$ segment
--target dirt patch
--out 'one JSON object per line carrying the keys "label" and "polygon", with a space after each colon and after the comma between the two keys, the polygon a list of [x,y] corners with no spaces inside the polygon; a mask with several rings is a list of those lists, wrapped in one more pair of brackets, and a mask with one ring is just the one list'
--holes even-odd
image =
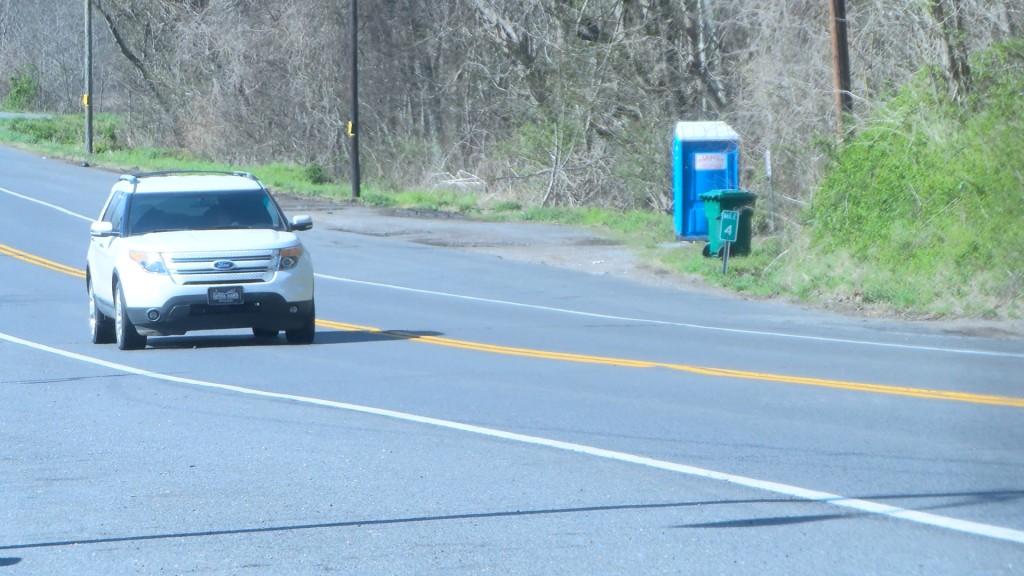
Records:
{"label": "dirt patch", "polygon": [[[586,229],[552,224],[517,222],[502,223],[478,221],[445,212],[419,210],[370,208],[354,203],[328,199],[286,196],[277,198],[289,214],[306,213],[312,215],[317,227],[358,234],[399,239],[434,246],[493,254],[506,259],[562,267],[593,274],[618,276],[646,283],[678,286],[680,279],[641,262],[629,248],[613,240]],[[709,289],[693,284],[694,289]]]}
{"label": "dirt patch", "polygon": [[[434,246],[493,254],[505,259],[553,266],[596,275],[607,275],[666,288],[715,294],[736,298],[736,294],[707,284],[699,277],[675,274],[642,261],[629,247],[587,229],[551,224],[516,222],[487,222],[468,219],[455,214],[434,211],[369,208],[356,203],[316,198],[286,196],[278,199],[287,213],[309,213],[318,228],[372,236],[393,238]],[[1024,321],[948,320],[924,320],[901,317],[883,310],[865,308],[855,302],[822,302],[817,304],[785,302],[799,307],[820,309],[853,317],[881,318],[927,324],[932,328],[952,334],[993,338],[1024,338]],[[665,250],[694,248],[681,242],[660,247]]]}

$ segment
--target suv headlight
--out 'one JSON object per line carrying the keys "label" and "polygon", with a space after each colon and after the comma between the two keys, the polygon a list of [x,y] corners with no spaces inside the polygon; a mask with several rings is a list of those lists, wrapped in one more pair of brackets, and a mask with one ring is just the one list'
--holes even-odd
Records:
{"label": "suv headlight", "polygon": [[292,247],[281,249],[279,254],[278,265],[278,270],[289,270],[296,267],[303,252],[303,248],[302,245],[297,245]]}
{"label": "suv headlight", "polygon": [[168,272],[160,253],[156,252],[148,252],[131,250],[129,253],[129,257],[140,265],[147,272],[159,274],[167,274]]}

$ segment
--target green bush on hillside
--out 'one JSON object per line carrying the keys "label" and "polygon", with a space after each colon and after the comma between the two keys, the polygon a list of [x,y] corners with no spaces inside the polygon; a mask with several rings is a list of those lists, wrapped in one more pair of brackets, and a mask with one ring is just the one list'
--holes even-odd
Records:
{"label": "green bush on hillside", "polygon": [[34,67],[30,66],[18,71],[8,79],[9,90],[0,104],[0,109],[21,112],[32,110],[36,102],[40,90]]}
{"label": "green bush on hillside", "polygon": [[963,298],[991,297],[996,305],[1019,297],[1024,253],[1024,125],[1019,114],[1024,107],[1024,42],[1004,45],[973,60],[974,90],[963,109],[947,101],[933,71],[925,71],[912,82],[839,152],[834,168],[824,180],[813,202],[814,231],[812,236],[816,249],[825,253],[845,252],[875,277],[899,278],[903,284],[916,285],[915,297],[903,297],[904,302],[949,296],[950,289]]}

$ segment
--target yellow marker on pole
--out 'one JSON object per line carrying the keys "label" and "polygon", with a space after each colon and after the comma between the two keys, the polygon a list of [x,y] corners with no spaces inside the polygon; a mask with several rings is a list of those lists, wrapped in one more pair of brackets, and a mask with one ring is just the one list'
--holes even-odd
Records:
{"label": "yellow marker on pole", "polygon": [[82,98],[82,104],[84,108],[88,108],[89,106],[89,94],[87,93],[83,93]]}

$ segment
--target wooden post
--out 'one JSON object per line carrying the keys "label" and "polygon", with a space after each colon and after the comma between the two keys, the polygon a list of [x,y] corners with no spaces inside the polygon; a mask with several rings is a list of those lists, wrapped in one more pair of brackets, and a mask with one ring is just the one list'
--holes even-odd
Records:
{"label": "wooden post", "polygon": [[847,27],[846,6],[845,0],[829,0],[832,44],[834,87],[834,97],[837,132],[841,140],[845,140],[844,117],[853,111],[851,89]]}
{"label": "wooden post", "polygon": [[348,135],[350,139],[351,183],[352,190],[351,195],[353,199],[358,199],[360,195],[359,133],[358,116],[358,41],[357,0],[350,0],[351,11],[350,15],[351,27],[350,37],[351,41],[351,114],[348,129]]}
{"label": "wooden post", "polygon": [[93,117],[92,86],[93,82],[92,67],[92,9],[91,0],[84,0],[84,91],[82,99],[85,117],[85,151],[88,155],[93,153]]}

